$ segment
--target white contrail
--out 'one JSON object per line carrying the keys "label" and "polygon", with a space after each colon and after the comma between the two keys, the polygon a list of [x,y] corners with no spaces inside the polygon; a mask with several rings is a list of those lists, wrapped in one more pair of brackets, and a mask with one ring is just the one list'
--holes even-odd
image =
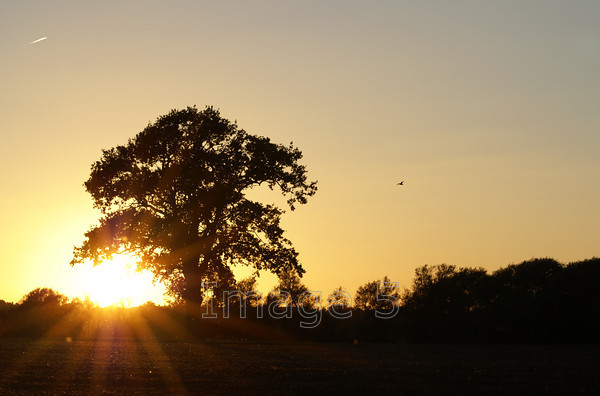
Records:
{"label": "white contrail", "polygon": [[27,45],[29,45],[34,44],[47,39],[47,37],[43,37],[41,38],[40,38],[31,42],[26,44]]}

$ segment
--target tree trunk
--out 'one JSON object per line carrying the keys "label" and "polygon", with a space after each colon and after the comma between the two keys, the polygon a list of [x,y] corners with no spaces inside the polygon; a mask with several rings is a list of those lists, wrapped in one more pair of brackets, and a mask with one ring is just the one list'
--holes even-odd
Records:
{"label": "tree trunk", "polygon": [[193,338],[204,339],[201,326],[203,296],[202,285],[202,273],[198,265],[198,259],[185,263],[184,266],[185,290],[184,295],[186,310],[186,324],[188,335]]}
{"label": "tree trunk", "polygon": [[[186,323],[188,334],[195,338],[202,339],[206,338],[206,333],[201,327],[203,294],[202,287],[202,283],[208,271],[208,262],[213,239],[205,237],[200,239],[193,237],[187,239],[187,246],[182,249],[183,268],[183,272],[185,283],[185,289],[184,296],[186,307]],[[194,229],[197,230],[197,224]],[[188,235],[192,234],[191,231]]]}

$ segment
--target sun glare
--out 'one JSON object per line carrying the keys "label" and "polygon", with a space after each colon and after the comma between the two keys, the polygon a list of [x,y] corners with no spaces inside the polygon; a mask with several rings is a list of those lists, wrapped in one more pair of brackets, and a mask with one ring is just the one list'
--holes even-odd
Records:
{"label": "sun glare", "polygon": [[129,307],[141,305],[148,301],[159,303],[163,303],[164,285],[152,283],[152,275],[149,271],[137,272],[135,269],[135,260],[133,257],[124,255],[115,255],[112,260],[106,261],[95,267],[89,269],[85,282],[85,294],[89,296],[92,301],[103,307],[114,305]]}

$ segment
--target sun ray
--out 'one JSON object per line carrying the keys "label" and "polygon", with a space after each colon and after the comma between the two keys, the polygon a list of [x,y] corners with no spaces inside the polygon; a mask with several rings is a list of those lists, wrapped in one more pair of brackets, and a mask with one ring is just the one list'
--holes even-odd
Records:
{"label": "sun ray", "polygon": [[136,335],[151,360],[153,365],[157,370],[163,382],[172,394],[188,394],[179,374],[172,364],[169,357],[164,351],[145,319],[142,316],[133,328]]}
{"label": "sun ray", "polygon": [[62,335],[67,334],[72,335],[65,338],[65,342],[72,342],[73,338],[77,339],[81,337],[83,332],[83,328],[79,326],[75,312],[69,312],[62,317],[53,325],[40,337],[34,341],[14,364],[11,371],[7,373],[8,380],[12,381],[19,377],[22,373],[26,372],[29,366],[37,363],[42,359],[44,354],[48,352],[49,343],[58,342]]}

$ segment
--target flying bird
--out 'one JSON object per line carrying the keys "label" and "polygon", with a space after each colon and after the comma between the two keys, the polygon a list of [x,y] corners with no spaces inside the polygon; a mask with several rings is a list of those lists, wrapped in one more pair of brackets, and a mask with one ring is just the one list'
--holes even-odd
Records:
{"label": "flying bird", "polygon": [[26,44],[27,45],[31,45],[47,39],[47,37],[44,37],[40,38],[31,42]]}
{"label": "flying bird", "polygon": [[398,182],[397,185],[404,185],[404,181],[400,181],[402,182]]}

